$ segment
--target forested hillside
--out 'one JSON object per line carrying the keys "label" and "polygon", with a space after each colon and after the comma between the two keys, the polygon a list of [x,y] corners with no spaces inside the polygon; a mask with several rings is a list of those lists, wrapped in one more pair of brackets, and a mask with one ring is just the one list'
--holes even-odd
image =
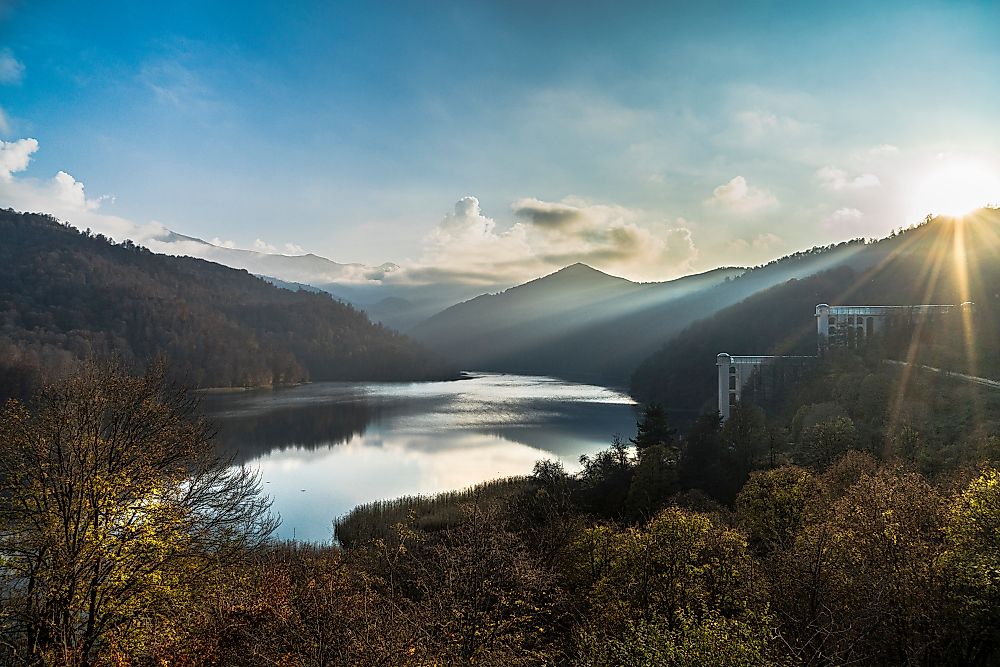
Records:
{"label": "forested hillside", "polygon": [[368,379],[413,379],[448,375],[446,369],[430,361],[428,355],[408,339],[371,323],[366,315],[323,294],[280,289],[244,272],[197,259],[158,255],[127,241],[119,246],[100,236],[82,233],[49,217],[0,210],[0,385],[0,395],[24,395],[40,371],[65,372],[79,360],[115,356],[140,368],[156,355],[166,356],[175,374],[196,387],[273,385],[311,380]]}
{"label": "forested hillside", "polygon": [[213,428],[198,417],[190,394],[165,382],[162,365],[136,378],[112,368],[91,368],[41,390],[27,406],[11,400],[0,411],[0,582],[0,663],[15,665],[285,665],[320,666],[397,665],[741,667],[837,665],[996,665],[1000,659],[1000,487],[999,391],[950,378],[911,374],[867,351],[837,350],[811,370],[781,408],[769,414],[742,402],[723,426],[717,413],[704,413],[681,438],[657,406],[647,406],[634,438],[582,459],[583,470],[569,475],[557,461],[539,461],[531,476],[496,480],[459,492],[368,503],[335,522],[340,546],[268,540],[275,523],[259,479],[206,445]]}
{"label": "forested hillside", "polygon": [[971,318],[956,317],[948,326],[916,330],[918,346],[907,336],[884,340],[885,356],[994,378],[1000,376],[1000,210],[985,209],[961,219],[939,217],[891,238],[865,246],[852,260],[828,271],[773,287],[687,327],[639,366],[632,379],[633,393],[642,399],[659,401],[673,409],[698,410],[715,397],[715,356],[722,351],[732,354],[815,354],[816,345],[814,312],[817,303],[870,305],[889,304],[956,304],[972,300],[975,304]]}
{"label": "forested hillside", "polygon": [[583,265],[577,265],[495,295],[485,295],[445,310],[412,330],[412,335],[431,349],[455,355],[459,364],[466,368],[555,375],[568,378],[614,384],[626,384],[633,370],[662,344],[691,323],[711,315],[762,290],[838,266],[868,267],[880,259],[861,239],[799,252],[754,269],[724,268],[663,283],[637,284],[607,275]]}

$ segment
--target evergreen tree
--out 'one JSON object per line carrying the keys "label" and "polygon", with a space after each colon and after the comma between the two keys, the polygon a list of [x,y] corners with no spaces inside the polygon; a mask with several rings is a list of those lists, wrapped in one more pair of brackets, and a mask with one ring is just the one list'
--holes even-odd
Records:
{"label": "evergreen tree", "polygon": [[637,423],[637,433],[635,437],[630,439],[639,451],[654,445],[664,445],[671,448],[675,443],[676,431],[669,427],[666,411],[659,403],[650,403],[645,407],[642,420]]}
{"label": "evergreen tree", "polygon": [[722,418],[717,410],[699,416],[689,431],[680,460],[680,480],[683,488],[699,489],[716,498],[720,498],[723,492],[720,483],[724,450],[721,434],[722,430]]}

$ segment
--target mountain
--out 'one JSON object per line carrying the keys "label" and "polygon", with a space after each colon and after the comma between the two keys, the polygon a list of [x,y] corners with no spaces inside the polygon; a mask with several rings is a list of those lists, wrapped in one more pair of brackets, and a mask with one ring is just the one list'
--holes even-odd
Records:
{"label": "mountain", "polygon": [[544,374],[614,384],[627,384],[634,369],[660,346],[690,324],[741,301],[759,291],[841,265],[861,268],[879,260],[873,253],[858,255],[867,246],[862,239],[795,253],[754,269],[724,268],[663,283],[635,283],[607,275],[583,265],[575,265],[554,274],[495,295],[485,295],[449,308],[408,332],[430,349],[447,355],[463,368]]}
{"label": "mountain", "polygon": [[449,306],[478,295],[483,288],[461,283],[413,283],[401,277],[405,272],[399,265],[389,262],[374,266],[357,263],[339,263],[314,254],[285,255],[226,247],[164,229],[160,234],[143,242],[153,250],[171,255],[200,258],[234,268],[246,270],[280,287],[291,289],[323,290],[332,294],[338,299],[365,311],[374,321],[400,332],[405,332],[416,324]]}
{"label": "mountain", "polygon": [[407,333],[417,324],[453,305],[475,297],[482,293],[484,287],[458,282],[447,282],[423,284],[394,279],[377,282],[352,282],[322,284],[318,286],[369,314],[372,319],[400,332]]}
{"label": "mountain", "polygon": [[324,294],[281,289],[245,272],[198,259],[155,254],[128,241],[117,246],[103,237],[80,232],[48,216],[0,210],[0,384],[0,393],[22,393],[35,371],[63,372],[80,360],[116,356],[140,366],[157,355],[165,355],[180,378],[196,386],[258,386],[317,380],[365,379],[402,380],[449,376],[450,372],[409,339],[370,322],[365,314]]}
{"label": "mountain", "polygon": [[378,281],[401,268],[393,263],[372,266],[356,263],[339,263],[314,254],[287,255],[232,248],[216,245],[198,238],[167,231],[150,244],[154,249],[181,256],[190,256],[208,260],[234,268],[244,269],[256,275],[268,276],[288,282],[318,286],[332,283]]}
{"label": "mountain", "polygon": [[815,306],[820,303],[858,305],[956,304],[971,301],[975,303],[971,316],[956,315],[946,327],[925,327],[908,338],[881,341],[884,356],[980,376],[1000,377],[1000,209],[984,209],[961,218],[938,217],[901,234],[862,246],[857,253],[819,273],[772,287],[689,325],[638,366],[631,381],[632,393],[642,400],[656,400],[675,410],[698,410],[713,404],[716,388],[715,356],[722,351],[734,354],[816,354]]}
{"label": "mountain", "polygon": [[496,294],[486,294],[447,309],[412,329],[410,334],[431,349],[447,355],[463,368],[549,374],[585,379],[614,380],[628,376],[615,371],[621,354],[645,356],[662,340],[654,329],[628,327],[628,319],[655,310],[674,300],[689,296],[738,276],[744,270],[727,268],[663,283],[637,283],[606,274],[583,264],[575,264],[552,274]]}
{"label": "mountain", "polygon": [[[256,276],[277,287],[294,292],[300,291],[304,291],[316,293],[326,292],[327,291],[310,285],[286,281],[266,275]],[[336,298],[336,295],[330,295]]]}

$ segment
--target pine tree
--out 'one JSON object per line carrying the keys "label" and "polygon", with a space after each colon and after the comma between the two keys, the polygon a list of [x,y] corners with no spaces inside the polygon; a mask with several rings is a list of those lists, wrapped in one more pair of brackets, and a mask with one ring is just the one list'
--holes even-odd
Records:
{"label": "pine tree", "polygon": [[642,420],[637,423],[637,435],[629,440],[640,450],[656,445],[674,446],[676,430],[669,427],[666,411],[659,403],[650,403],[645,407]]}

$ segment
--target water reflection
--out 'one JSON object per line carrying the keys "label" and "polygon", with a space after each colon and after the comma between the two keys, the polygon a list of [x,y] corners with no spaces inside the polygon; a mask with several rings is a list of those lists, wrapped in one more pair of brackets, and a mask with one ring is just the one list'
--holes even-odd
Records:
{"label": "water reflection", "polygon": [[203,407],[219,429],[218,446],[238,462],[257,466],[283,520],[279,536],[321,541],[330,539],[332,519],[362,502],[408,494],[429,493],[464,487],[490,478],[527,473],[540,458],[557,458],[575,470],[579,456],[606,447],[614,433],[629,435],[634,431],[634,403],[628,396],[606,388],[575,384],[544,377],[479,374],[463,381],[409,384],[321,383],[278,391],[256,392],[207,397]]}

